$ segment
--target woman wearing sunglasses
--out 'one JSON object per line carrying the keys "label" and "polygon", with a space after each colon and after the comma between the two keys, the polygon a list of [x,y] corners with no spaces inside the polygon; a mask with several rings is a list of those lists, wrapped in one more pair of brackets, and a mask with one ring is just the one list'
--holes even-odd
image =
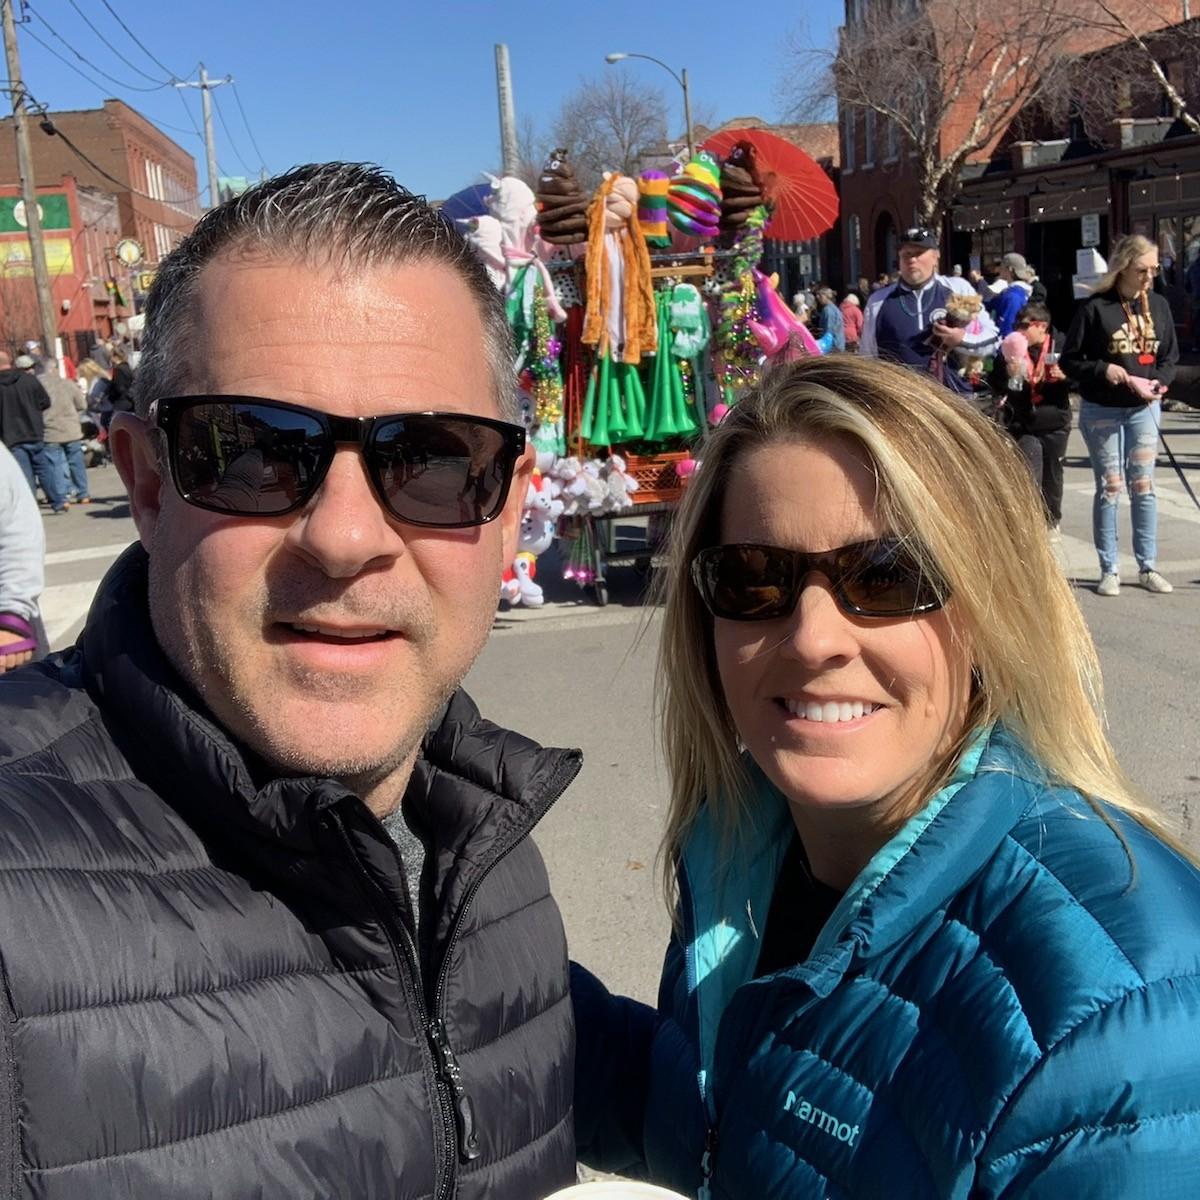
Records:
{"label": "woman wearing sunglasses", "polygon": [[663,743],[672,783],[665,849],[677,917],[655,1011],[609,994],[580,966],[572,973],[577,1019],[577,1138],[583,1159],[721,1200],[820,1197],[1183,1197],[1200,1192],[1200,873],[1121,772],[1103,732],[1096,651],[1046,539],[1041,504],[1021,459],[999,431],[924,377],[881,362],[845,357],[806,360],[772,372],[705,441],[703,461],[678,513],[661,648]]}

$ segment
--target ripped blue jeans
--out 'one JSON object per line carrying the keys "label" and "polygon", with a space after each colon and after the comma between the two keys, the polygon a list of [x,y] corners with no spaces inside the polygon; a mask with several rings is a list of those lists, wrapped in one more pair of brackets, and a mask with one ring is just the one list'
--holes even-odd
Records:
{"label": "ripped blue jeans", "polygon": [[1088,448],[1096,485],[1093,503],[1093,535],[1102,574],[1118,573],[1117,511],[1121,491],[1127,488],[1130,499],[1134,555],[1140,571],[1154,568],[1157,548],[1157,505],[1154,483],[1160,413],[1160,402],[1126,407],[1105,407],[1084,400],[1081,405],[1079,427]]}

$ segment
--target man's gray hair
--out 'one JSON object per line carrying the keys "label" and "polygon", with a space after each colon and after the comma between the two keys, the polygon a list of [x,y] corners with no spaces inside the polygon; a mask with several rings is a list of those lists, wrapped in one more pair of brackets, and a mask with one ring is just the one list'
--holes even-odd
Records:
{"label": "man's gray hair", "polygon": [[411,193],[381,169],[371,164],[335,162],[301,166],[261,183],[207,213],[177,247],[163,259],[146,301],[142,354],[134,385],[135,410],[144,417],[154,399],[187,391],[194,366],[188,352],[196,328],[196,281],[206,265],[225,252],[249,252],[281,260],[365,267],[437,262],[457,272],[478,305],[497,406],[504,420],[519,420],[511,339],[502,298],[467,241],[420,196]]}

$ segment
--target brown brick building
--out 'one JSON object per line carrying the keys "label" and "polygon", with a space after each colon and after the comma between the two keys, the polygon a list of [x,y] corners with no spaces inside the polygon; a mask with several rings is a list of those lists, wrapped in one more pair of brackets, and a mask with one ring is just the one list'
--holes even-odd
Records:
{"label": "brown brick building", "polygon": [[[120,235],[134,238],[142,245],[147,265],[156,264],[193,226],[200,216],[199,188],[195,163],[191,155],[134,109],[117,99],[108,99],[100,109],[53,112],[48,115],[56,128],[100,169],[95,169],[73,152],[62,137],[46,135],[34,117],[30,129],[36,181],[40,184],[70,176],[81,186],[116,195]],[[0,184],[17,184],[18,177],[12,117],[0,120]]]}
{"label": "brown brick building", "polygon": [[[1138,98],[1119,86],[1114,56],[1120,52],[1123,37],[1092,28],[1073,37],[1067,49],[1085,65],[1091,121],[1085,123],[1079,105],[1065,101],[1057,113],[1023,110],[962,171],[943,242],[943,262],[967,267],[1013,249],[1025,252],[1042,272],[1056,310],[1069,312],[1075,251],[1096,240],[1102,254],[1113,237],[1132,230],[1158,237],[1163,255],[1183,268],[1200,250],[1200,142],[1165,113],[1161,95]],[[915,160],[896,129],[879,114],[840,105],[842,236],[846,282],[896,269],[899,232],[914,223],[918,197]],[[1174,20],[1156,7],[1157,0],[1111,0],[1110,6],[1140,34],[1151,35]],[[978,94],[967,90],[941,128],[941,146],[953,147],[979,106]],[[1160,37],[1162,65],[1192,92],[1198,85],[1195,67],[1178,71],[1171,33]],[[939,15],[954,9],[940,0],[899,0],[921,10],[945,42],[953,41],[954,29],[938,27]],[[894,0],[846,0],[846,26],[864,21],[872,6]]]}

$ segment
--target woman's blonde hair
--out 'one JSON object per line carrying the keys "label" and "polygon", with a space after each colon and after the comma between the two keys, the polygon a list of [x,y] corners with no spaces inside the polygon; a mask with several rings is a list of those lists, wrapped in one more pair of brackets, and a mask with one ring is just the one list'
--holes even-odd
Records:
{"label": "woman's blonde hair", "polygon": [[946,582],[952,628],[968,649],[977,680],[960,741],[932,768],[928,796],[947,779],[973,727],[1002,719],[1044,768],[1048,779],[1119,807],[1177,847],[1158,812],[1139,796],[1118,765],[1103,728],[1101,675],[1096,651],[1078,605],[1051,549],[1041,500],[1013,441],[977,411],[923,374],[871,359],[835,354],[776,367],[726,417],[704,442],[702,460],[677,513],[665,579],[666,603],[658,666],[660,720],[671,795],[662,866],[669,894],[677,856],[702,805],[711,805],[731,847],[746,824],[748,790],[739,737],[721,688],[714,650],[713,621],[690,579],[690,564],[699,550],[719,543],[726,490],[737,485],[737,461],[761,446],[846,438],[860,446],[876,475],[875,515],[881,529],[906,540],[923,571]]}
{"label": "woman's blonde hair", "polygon": [[1140,234],[1129,234],[1114,243],[1108,262],[1108,270],[1093,287],[1092,294],[1100,295],[1115,287],[1119,275],[1129,267],[1136,259],[1156,250],[1155,244],[1148,238]]}

